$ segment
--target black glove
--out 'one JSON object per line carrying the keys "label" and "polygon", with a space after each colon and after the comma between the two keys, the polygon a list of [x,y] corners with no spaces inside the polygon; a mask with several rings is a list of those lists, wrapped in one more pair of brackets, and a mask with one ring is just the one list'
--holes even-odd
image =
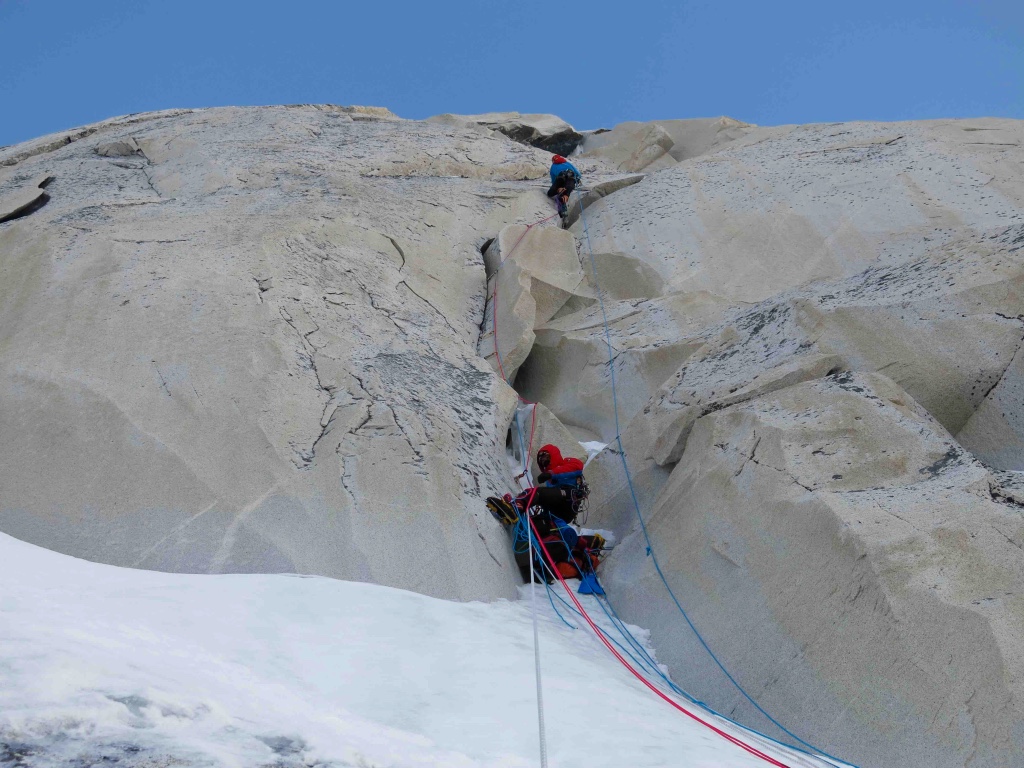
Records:
{"label": "black glove", "polygon": [[545,472],[540,473],[537,477],[537,482],[542,483],[547,482],[552,476],[550,472]]}

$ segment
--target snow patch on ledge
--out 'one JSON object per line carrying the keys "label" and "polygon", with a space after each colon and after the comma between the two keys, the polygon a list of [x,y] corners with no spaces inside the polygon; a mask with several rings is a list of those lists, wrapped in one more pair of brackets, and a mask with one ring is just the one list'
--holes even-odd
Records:
{"label": "snow patch on ledge", "polygon": [[599,453],[607,447],[607,444],[596,441],[589,441],[587,442],[582,442],[581,445],[587,452],[587,459],[585,465],[590,463]]}

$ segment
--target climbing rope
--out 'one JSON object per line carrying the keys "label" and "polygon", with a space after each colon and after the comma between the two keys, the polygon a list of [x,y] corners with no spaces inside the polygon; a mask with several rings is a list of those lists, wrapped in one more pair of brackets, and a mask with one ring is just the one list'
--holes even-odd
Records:
{"label": "climbing rope", "polygon": [[[610,614],[599,597],[595,598],[610,620],[626,641],[647,660],[646,664],[640,661],[596,625],[568,587],[558,568],[548,568],[559,580],[576,605],[573,611],[585,619],[608,650],[652,691],[688,716],[713,730],[731,742],[777,766],[782,764],[739,739],[708,723],[679,705],[632,667],[616,649],[621,649],[639,667],[652,670],[675,693],[730,723],[772,743],[815,757],[838,759],[804,741],[783,726],[755,702],[731,675],[704,640],[677,599],[658,563],[639,506],[621,439],[614,364],[614,355],[605,305],[600,287],[580,190],[576,190],[595,288],[601,310],[606,344],[609,352],[609,369],[612,391],[616,441],[633,504],[647,543],[647,554],[651,556],[658,574],[677,607],[702,645],[733,685],[763,714],[784,733],[810,749],[813,753],[770,737],[718,713],[680,688],[665,675],[639,642],[628,631],[608,600]],[[510,383],[505,372],[498,343],[498,273],[532,228],[554,219],[557,213],[528,225],[509,251],[500,261],[494,273],[494,286],[491,294],[493,347],[499,371],[506,383]],[[536,613],[533,601],[534,555],[531,551],[530,562],[531,590],[531,607],[534,612],[535,650],[542,765],[546,763],[539,653],[539,641],[536,634]],[[536,402],[527,400],[517,394],[519,402],[532,407],[530,437],[523,457],[524,469],[520,477],[528,476],[536,423]],[[546,557],[551,558],[527,514],[520,521],[528,530],[516,532],[516,541],[524,532],[528,549],[533,550],[533,537]],[[569,627],[575,629],[554,606],[550,589],[545,578],[549,600],[555,613]],[[515,418],[521,452],[524,442],[518,411]],[[532,493],[527,508],[532,507]],[[544,557],[538,557],[542,566]]]}
{"label": "climbing rope", "polygon": [[[661,680],[670,691],[724,721],[754,736],[774,744],[782,748],[799,752],[809,757],[821,760],[833,768],[839,768],[835,764],[826,760],[819,754],[788,744],[743,724],[716,710],[708,704],[698,699],[680,687],[663,672],[657,662],[638,639],[632,634],[616,611],[608,598],[595,595],[595,599],[612,626],[619,634],[629,648],[625,647],[600,626],[598,630],[637,666]],[[553,611],[566,626],[573,630],[579,629],[564,618],[554,602],[556,600],[571,613],[583,618],[582,614],[569,604],[545,582],[546,593]],[[554,579],[554,574],[546,563],[541,563],[543,571]],[[542,560],[543,556],[538,550],[535,555]]]}
{"label": "climbing rope", "polygon": [[580,613],[599,639],[620,663],[625,667],[644,685],[658,696],[683,714],[708,728],[723,738],[751,754],[778,768],[790,768],[783,763],[701,718],[681,705],[663,692],[635,669],[616,649],[608,640],[583,607],[555,565],[554,561],[540,537],[533,520],[529,519],[529,524],[549,566]]}
{"label": "climbing rope", "polygon": [[609,356],[608,365],[613,403],[615,439],[635,512],[640,524],[646,544],[646,553],[650,557],[659,577],[669,594],[673,602],[700,643],[733,686],[764,716],[784,733],[809,749],[825,757],[838,762],[842,761],[802,739],[784,726],[755,701],[729,672],[704,639],[677,598],[661,568],[642,514],[628,466],[625,449],[622,443],[614,363],[614,349],[611,342],[609,325],[602,291],[598,281],[596,264],[593,253],[582,197],[577,193],[577,200],[580,206],[580,215],[593,276],[594,286],[601,312],[606,344]]}
{"label": "climbing rope", "polygon": [[[541,768],[547,768],[547,754],[543,700],[539,633],[538,624],[538,618],[535,600],[535,590],[532,586],[534,582],[534,573],[532,551],[530,559],[531,607],[535,656],[535,672],[537,699],[540,757]],[[532,550],[531,531],[527,529],[527,538],[530,550]],[[530,495],[531,505],[536,492],[536,487]]]}
{"label": "climbing rope", "polygon": [[[625,647],[600,626],[591,624],[604,639],[610,642],[636,666],[660,679],[667,689],[722,720],[756,737],[788,750],[792,750],[822,761],[833,768],[839,768],[817,754],[788,744],[753,729],[717,711],[704,702],[696,698],[674,683],[662,670],[640,641],[635,638],[615,611],[607,596],[602,597],[595,593],[594,598],[611,624],[630,648]],[[557,577],[556,573],[544,560],[544,555],[539,546],[534,544],[534,558],[545,577],[545,590],[554,614],[571,630],[579,629],[565,618],[554,603],[555,599],[570,612],[585,619],[584,613],[570,605],[550,587],[549,581]],[[520,535],[519,528],[527,525],[525,516],[521,514],[517,526],[517,540]],[[562,542],[566,544],[563,535]]]}
{"label": "climbing rope", "polygon": [[[535,664],[542,766],[546,764],[546,743],[544,725],[539,650],[539,640],[535,602],[535,576],[534,561],[536,556],[541,566],[558,579],[576,607],[572,610],[584,619],[602,642],[624,666],[647,687],[674,707],[746,751],[782,768],[789,768],[739,739],[707,722],[679,705],[638,672],[615,648],[621,649],[638,666],[645,666],[628,651],[599,628],[574,595],[555,565],[529,514],[537,491],[537,487],[531,487],[531,492],[514,530],[514,549],[518,552],[518,544],[525,534],[530,565],[531,610],[534,624]],[[658,668],[656,663],[643,651],[656,673],[673,689],[700,706],[705,706],[673,684]],[[545,573],[544,582],[552,608],[562,621],[572,629],[576,629],[559,612],[551,599],[552,594]],[[531,454],[524,454],[524,474],[527,474]],[[516,426],[521,446],[523,439],[522,430],[517,415]],[[643,648],[626,630],[634,646]],[[762,737],[784,747],[788,746],[768,737]],[[559,601],[571,608],[560,597]],[[568,546],[562,535],[563,545]],[[757,732],[745,729],[759,736]]]}

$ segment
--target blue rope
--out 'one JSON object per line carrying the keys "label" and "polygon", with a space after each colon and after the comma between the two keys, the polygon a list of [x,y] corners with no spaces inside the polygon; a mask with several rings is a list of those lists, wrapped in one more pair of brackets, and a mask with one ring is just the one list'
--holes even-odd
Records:
{"label": "blue rope", "polygon": [[785,727],[756,702],[730,673],[708,645],[680,603],[662,571],[644,520],[629,471],[624,447],[621,440],[614,360],[614,351],[610,337],[610,330],[602,291],[598,282],[596,265],[591,244],[588,225],[585,217],[582,197],[577,192],[577,198],[580,205],[580,218],[583,228],[593,276],[595,290],[601,311],[605,337],[609,358],[608,365],[613,402],[615,433],[615,439],[635,511],[645,539],[647,555],[651,558],[657,573],[675,605],[698,640],[718,667],[732,684],[759,712],[784,733],[801,744],[823,756],[839,762],[844,762],[804,740]]}
{"label": "blue rope", "polygon": [[[545,586],[549,601],[552,608],[561,621],[571,629],[576,630],[578,628],[567,621],[558,610],[553,601],[552,596],[553,591],[545,579]],[[559,601],[565,602],[559,596]]]}
{"label": "blue rope", "polygon": [[602,610],[623,637],[647,662],[646,666],[656,675],[662,679],[673,691],[694,703],[702,704],[668,678],[643,646],[625,626],[606,597],[605,601],[597,599]]}
{"label": "blue rope", "polygon": [[[823,754],[789,744],[754,729],[737,721],[729,716],[716,710],[708,704],[698,699],[680,687],[664,674],[661,669],[640,642],[630,633],[622,619],[618,615],[610,601],[606,596],[604,601],[614,616],[613,622],[622,634],[631,638],[632,642],[649,661],[656,675],[661,678],[672,691],[685,698],[721,719],[747,732],[757,736],[777,745],[819,759],[823,759]],[[838,768],[835,764],[827,760],[823,760],[829,765]]]}
{"label": "blue rope", "polygon": [[[632,635],[606,595],[603,601],[595,594],[599,605],[627,645],[634,649],[640,657],[636,656],[603,629],[598,630],[636,665],[661,679],[671,691],[727,722],[743,730],[777,745],[814,757],[820,756],[808,750],[781,741],[747,726],[716,710],[706,703],[698,699],[674,683],[661,669],[640,641]],[[545,579],[544,585],[551,607],[562,623],[573,630],[579,629],[569,622],[554,603],[555,598],[571,612],[582,618],[582,614],[555,591]],[[514,529],[514,551],[521,554],[530,539],[527,534],[525,517],[521,515]],[[535,546],[534,557],[540,571],[554,575],[543,557],[538,541]],[[525,438],[517,411],[515,422],[521,449]],[[524,449],[520,451],[525,463],[529,461]],[[567,546],[564,537],[560,530],[562,541]]]}
{"label": "blue rope", "polygon": [[[629,650],[617,641],[604,630],[598,627],[598,631],[628,657],[637,665],[643,668],[644,666],[643,662],[631,654]],[[549,598],[553,594],[555,598],[567,608],[571,612],[582,618],[582,614],[573,606],[569,604],[548,585],[546,584],[549,594]],[[545,566],[548,571],[550,572],[550,566]]]}
{"label": "blue rope", "polygon": [[[532,537],[528,536],[526,527],[528,523],[524,513],[521,513],[514,529],[514,552],[521,553],[525,550],[520,549],[520,545],[532,540]],[[550,585],[545,577],[544,583],[549,602],[554,612],[563,623],[571,629],[578,629],[566,620],[558,609],[554,604],[552,597],[556,598],[567,608],[572,612],[582,616],[574,607],[570,605],[559,595],[552,590]],[[535,549],[533,556],[538,563],[542,573],[546,571],[554,577],[548,564],[544,560],[539,541],[532,545]],[[643,662],[637,659],[631,653],[608,634],[602,630],[602,634],[638,665],[645,668]],[[519,433],[521,445],[523,435],[517,412],[516,419],[517,432]],[[653,665],[655,672],[668,682],[670,686],[674,686],[660,671],[655,664]],[[568,546],[561,528],[559,528],[559,535],[568,550]],[[633,643],[639,645],[637,641],[627,631],[623,637],[625,640],[627,634],[632,639]],[[681,693],[685,696],[696,703],[694,699],[684,692]],[[577,568],[579,571],[579,566],[577,563]],[[613,627],[615,623],[613,620]]]}
{"label": "blue rope", "polygon": [[[598,631],[628,657],[637,666],[660,678],[669,690],[723,720],[747,732],[783,748],[793,750],[808,756],[821,759],[820,754],[781,741],[741,723],[730,717],[716,710],[705,702],[698,699],[679,686],[666,675],[644,646],[628,629],[606,596],[603,601],[599,595],[594,596],[603,612],[626,643],[637,652],[640,659],[602,628],[598,627]],[[554,604],[552,596],[571,612],[582,618],[582,614],[573,606],[569,604],[545,582],[545,586],[550,603],[557,616],[568,626],[573,629],[578,629],[569,623]],[[542,567],[550,574],[551,568],[545,562]],[[837,768],[833,763],[825,760],[828,765]],[[537,557],[541,556],[538,545]]]}
{"label": "blue rope", "polygon": [[641,667],[660,678],[674,692],[695,704],[702,704],[693,697],[670,680],[661,670],[639,642],[609,611],[610,603],[606,606],[599,596],[595,596],[596,600],[608,619],[623,638],[640,656],[641,660],[637,662]]}
{"label": "blue rope", "polygon": [[[639,659],[625,647],[603,630],[599,628],[602,634],[637,665],[646,671],[649,670],[658,677],[675,693],[722,719],[748,732],[780,746],[796,750],[804,754],[815,756],[812,752],[785,743],[738,722],[727,716],[718,712],[704,702],[700,701],[680,687],[664,674],[661,669],[644,647],[629,631],[622,620],[618,615],[607,596],[603,602],[599,595],[594,596],[602,610],[623,639],[627,644],[637,651],[641,658]],[[568,627],[574,630],[578,628],[565,619],[554,603],[553,596],[572,613],[582,616],[577,610],[554,591],[545,579],[544,583],[549,602],[553,610],[560,620]],[[513,532],[514,536],[514,552],[523,553],[522,545],[528,546],[531,539],[527,532],[528,522],[524,515],[520,515]],[[639,517],[639,505],[633,490],[628,468],[625,463],[625,453],[618,435],[618,410],[615,398],[614,370],[611,370],[614,410],[616,422],[616,439],[619,444],[620,454],[623,458],[623,464],[633,497],[634,506]],[[525,436],[520,419],[518,408],[514,417],[524,473],[528,472],[530,459],[526,452]],[[604,312],[604,307],[596,277],[596,268],[590,246],[589,233],[584,219],[584,228],[587,235],[587,242],[592,267],[594,271],[595,283],[602,309],[606,335],[606,341],[609,345],[610,363],[611,369],[611,347],[608,332],[607,318]],[[545,570],[550,573],[550,568],[543,558],[538,541],[533,554],[542,574]],[[564,546],[568,546],[561,529],[558,530]],[[665,584],[675,601],[675,597],[666,581]],[[647,554],[652,555],[652,548],[648,545]],[[690,623],[691,628],[696,632],[696,628]],[[826,755],[822,751],[816,750],[819,754]],[[676,605],[683,611],[677,600]],[[642,526],[644,521],[640,516]],[[647,527],[644,526],[645,536]],[[582,217],[582,203],[581,205],[581,219]],[[659,567],[659,575],[662,575]],[[580,565],[576,564],[578,570]]]}

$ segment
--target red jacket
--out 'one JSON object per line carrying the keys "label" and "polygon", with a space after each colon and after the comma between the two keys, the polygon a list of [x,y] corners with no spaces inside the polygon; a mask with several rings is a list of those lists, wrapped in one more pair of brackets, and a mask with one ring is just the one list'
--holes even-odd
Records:
{"label": "red jacket", "polygon": [[545,451],[550,455],[550,463],[546,471],[553,475],[558,475],[576,472],[581,472],[584,468],[584,463],[579,459],[573,457],[563,458],[559,449],[552,444],[542,445],[538,452]]}

